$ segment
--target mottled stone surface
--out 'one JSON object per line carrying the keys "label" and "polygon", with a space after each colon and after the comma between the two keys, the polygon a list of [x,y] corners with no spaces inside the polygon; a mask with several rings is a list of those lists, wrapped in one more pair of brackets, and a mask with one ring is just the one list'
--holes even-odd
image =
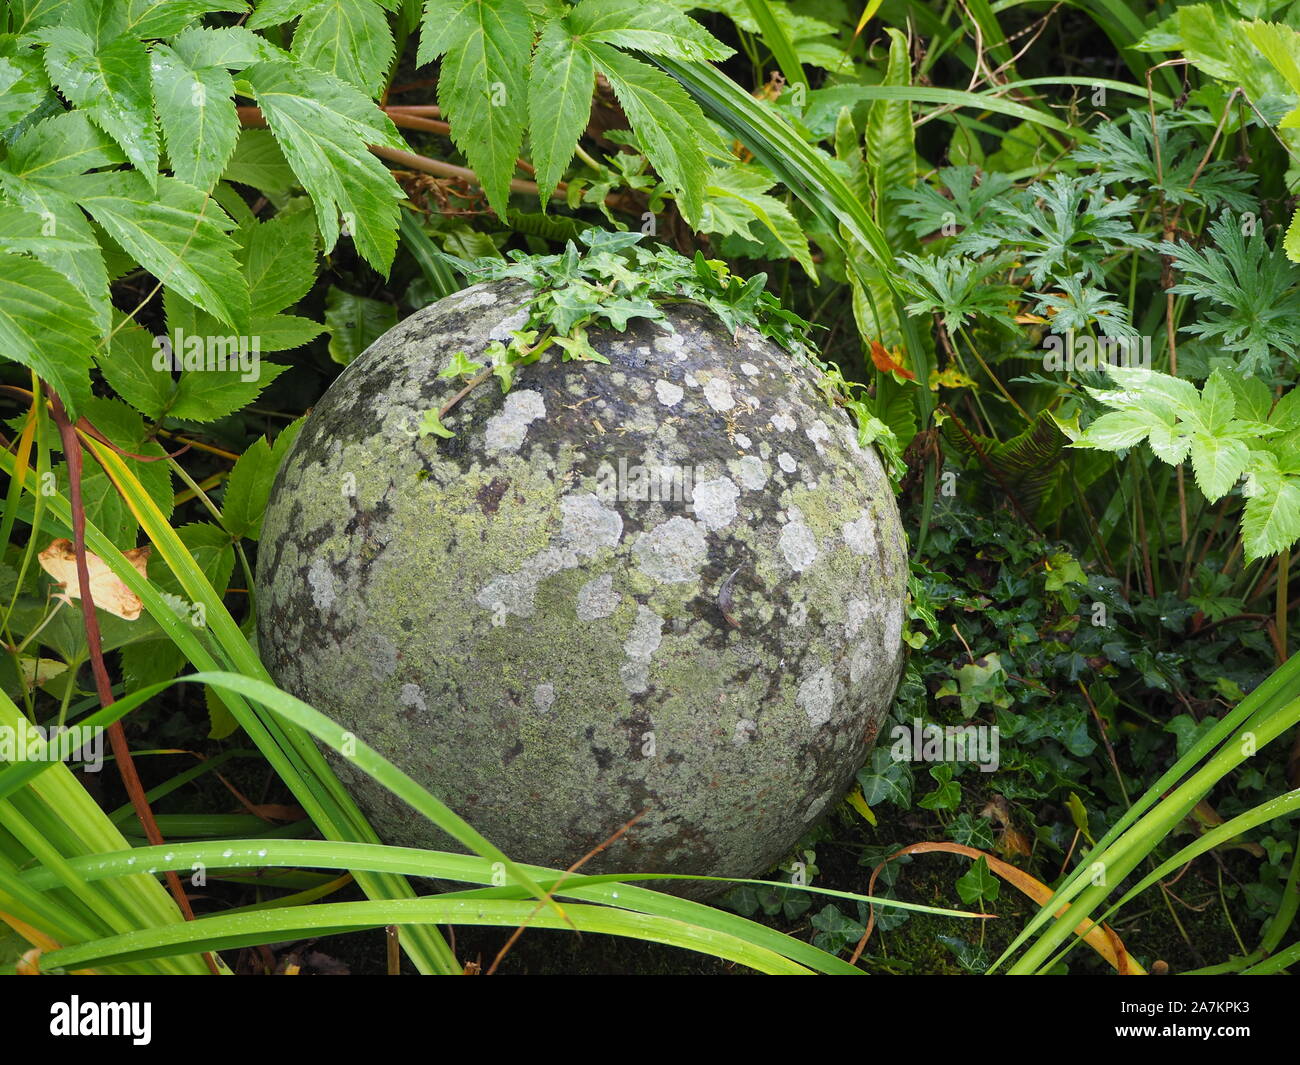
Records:
{"label": "mottled stone surface", "polygon": [[[263,658],[277,680],[393,759],[516,859],[565,867],[645,808],[647,816],[588,868],[755,876],[780,859],[842,792],[872,743],[900,675],[906,570],[904,539],[892,493],[874,451],[859,448],[847,417],[820,397],[810,372],[751,330],[732,338],[707,311],[683,306],[674,313],[675,333],[635,319],[626,333],[590,337],[611,365],[560,361],[559,352],[523,369],[508,396],[493,381],[476,390],[444,419],[456,438],[417,437],[419,419],[460,387],[436,376],[458,348],[472,357],[522,323],[519,282],[469,288],[403,321],[348,367],[314,410],[278,475],[258,552],[259,634]],[[345,764],[340,770],[387,842],[444,847],[447,841],[401,803]]]}

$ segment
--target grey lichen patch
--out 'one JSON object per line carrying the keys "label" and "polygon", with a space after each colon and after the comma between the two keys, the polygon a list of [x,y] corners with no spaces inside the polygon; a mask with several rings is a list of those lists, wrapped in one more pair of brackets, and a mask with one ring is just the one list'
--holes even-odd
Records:
{"label": "grey lichen patch", "polygon": [[655,652],[661,646],[664,619],[644,605],[639,605],[632,629],[624,643],[624,649],[627,659],[621,669],[621,676],[629,693],[640,694],[648,689],[649,664]]}
{"label": "grey lichen patch", "polygon": [[837,689],[837,683],[831,670],[827,667],[822,667],[801,682],[796,702],[806,715],[809,723],[815,728],[824,725],[830,720],[840,693]]}
{"label": "grey lichen patch", "polygon": [[[648,814],[588,868],[753,876],[784,856],[805,828],[807,815],[834,802],[864,758],[898,681],[907,568],[902,530],[889,486],[873,450],[857,447],[844,412],[827,407],[812,373],[749,329],[734,337],[700,307],[674,311],[671,332],[635,319],[624,334],[589,334],[608,366],[547,358],[522,368],[505,397],[493,380],[467,395],[443,420],[455,437],[412,436],[425,411],[440,409],[462,384],[439,376],[456,350],[474,359],[517,323],[527,288],[506,281],[465,290],[406,319],[349,366],[315,408],[282,466],[266,513],[258,560],[259,648],[275,680],[378,749],[515,858],[563,869],[642,809]],[[454,846],[344,758],[336,760],[340,773],[385,841],[410,847]]]}
{"label": "grey lichen patch", "polygon": [[857,520],[846,523],[843,527],[844,542],[855,555],[865,555],[874,552],[876,547],[875,532],[875,525],[868,511],[864,509]]}
{"label": "grey lichen patch", "polygon": [[730,383],[723,377],[712,377],[705,384],[703,389],[706,402],[715,411],[724,412],[732,409],[735,405],[735,400],[732,394]]}
{"label": "grey lichen patch", "polygon": [[312,563],[308,571],[307,576],[311,591],[312,599],[316,607],[323,613],[328,613],[331,609],[336,597],[333,573],[329,562],[322,558],[317,558]]}
{"label": "grey lichen patch", "polygon": [[696,517],[710,530],[716,531],[725,528],[733,522],[737,515],[737,501],[741,492],[729,478],[722,477],[701,482],[695,485],[693,491],[693,500]]}
{"label": "grey lichen patch", "polygon": [[749,491],[759,491],[765,487],[768,479],[763,460],[756,456],[743,456],[737,464],[737,475],[742,487]]}
{"label": "grey lichen patch", "polygon": [[621,600],[621,595],[613,589],[613,575],[605,574],[584,584],[578,593],[576,609],[576,616],[581,621],[589,622],[611,616],[617,608]]}
{"label": "grey lichen patch", "polygon": [[818,545],[812,530],[804,521],[801,514],[795,509],[790,519],[781,530],[779,541],[781,551],[788,565],[796,571],[803,571],[812,565],[818,556]]}
{"label": "grey lichen patch", "polygon": [[665,406],[671,407],[680,402],[684,395],[684,389],[680,386],[667,381],[660,380],[655,382],[655,390],[659,402]]}
{"label": "grey lichen patch", "polygon": [[622,536],[623,520],[617,511],[602,504],[595,494],[588,493],[566,495],[561,501],[563,520],[561,536],[576,553],[582,556],[590,556],[603,547],[615,547]]}
{"label": "grey lichen patch", "polygon": [[507,395],[503,410],[488,421],[485,432],[485,447],[488,454],[517,451],[524,441],[529,425],[534,421],[545,417],[546,411],[544,400],[539,392],[520,389]]}
{"label": "grey lichen patch", "polygon": [[633,552],[641,569],[654,580],[671,583],[697,581],[708,551],[703,525],[678,515],[640,535]]}

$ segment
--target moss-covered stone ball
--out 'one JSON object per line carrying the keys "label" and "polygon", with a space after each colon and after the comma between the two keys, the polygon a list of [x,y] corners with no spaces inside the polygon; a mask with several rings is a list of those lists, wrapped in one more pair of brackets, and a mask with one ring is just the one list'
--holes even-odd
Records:
{"label": "moss-covered stone ball", "polygon": [[[407,318],[347,367],[312,412],[279,471],[264,523],[257,568],[259,641],[263,659],[277,681],[393,760],[516,860],[565,868],[644,810],[644,817],[584,869],[754,876],[781,860],[844,790],[875,739],[900,675],[907,566],[904,538],[890,485],[874,450],[860,447],[848,418],[818,391],[815,371],[748,327],[733,336],[703,307],[672,305],[666,327],[635,318],[625,332],[591,332],[590,342],[609,362],[563,361],[557,348],[520,370],[508,394],[492,379],[469,393],[443,420],[454,438],[419,433],[424,413],[443,407],[465,382],[439,376],[457,351],[474,358],[524,324],[529,287],[509,280],[470,287]],[[448,839],[352,766],[339,770],[382,837],[392,844],[446,848]]]}

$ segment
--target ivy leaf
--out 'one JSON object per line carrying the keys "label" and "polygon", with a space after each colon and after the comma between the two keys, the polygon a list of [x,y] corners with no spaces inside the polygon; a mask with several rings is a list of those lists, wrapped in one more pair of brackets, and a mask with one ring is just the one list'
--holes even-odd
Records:
{"label": "ivy leaf", "polygon": [[911,804],[912,782],[911,770],[905,762],[894,757],[888,748],[878,747],[872,753],[870,764],[859,771],[856,778],[861,787],[864,800],[868,805],[874,807],[883,802],[891,802],[904,810]]}
{"label": "ivy leaf", "polygon": [[476,173],[492,208],[503,217],[506,213],[510,180],[521,145],[527,116],[527,78],[533,35],[525,0],[427,0],[417,60],[421,65],[442,57],[437,89],[438,100],[451,127],[451,137]]}
{"label": "ivy leaf", "polygon": [[935,789],[920,798],[916,804],[922,808],[935,810],[954,809],[961,803],[961,787],[953,778],[953,770],[951,765],[944,764],[930,768],[930,773],[937,785]]}
{"label": "ivy leaf", "polygon": [[573,46],[572,31],[567,20],[554,20],[546,24],[534,53],[529,85],[530,134],[532,154],[541,203],[544,209],[574,153],[578,141],[589,120],[594,82],[594,66],[589,53]]}
{"label": "ivy leaf", "polygon": [[986,859],[982,855],[968,871],[958,878],[956,885],[958,893],[965,904],[972,905],[982,901],[995,901],[1000,895],[1000,881],[991,873]]}
{"label": "ivy leaf", "polygon": [[332,250],[341,232],[340,213],[362,256],[381,273],[387,272],[395,252],[399,209],[396,202],[405,196],[387,168],[369,152],[368,145],[377,144],[401,149],[405,147],[389,119],[362,93],[331,76],[287,61],[257,63],[243,71],[291,169],[313,200],[325,251]]}
{"label": "ivy leaf", "polygon": [[149,55],[144,45],[134,37],[122,36],[97,46],[87,33],[68,26],[58,26],[46,32],[45,64],[51,79],[67,99],[82,110],[115,141],[151,188],[155,187],[158,179],[159,141],[154,118]]}
{"label": "ivy leaf", "polygon": [[703,191],[709,177],[709,168],[700,142],[707,138],[702,113],[678,82],[666,74],[605,44],[586,44],[596,65],[605,76],[629,119],[645,153],[667,184],[674,189],[683,216],[693,225],[697,224],[703,210]]}
{"label": "ivy leaf", "polygon": [[56,271],[39,262],[0,249],[0,350],[6,358],[30,367],[59,393],[70,415],[75,417],[90,398],[90,379],[91,357],[97,341],[90,308],[83,296]]}
{"label": "ivy leaf", "polygon": [[71,194],[118,243],[166,287],[241,332],[248,323],[248,287],[233,255],[237,245],[227,233],[235,225],[213,200],[194,187],[171,177],[159,177],[155,193],[140,174],[123,171],[83,175],[67,183]]}
{"label": "ivy leaf", "polygon": [[202,190],[209,190],[219,178],[235,147],[240,127],[233,100],[234,90],[233,80],[226,69],[216,66],[193,66],[165,44],[157,44],[152,51],[152,72],[155,100],[174,176]]}
{"label": "ivy leaf", "polygon": [[418,436],[422,438],[432,434],[442,438],[449,439],[454,438],[455,433],[445,427],[442,423],[436,408],[424,412],[417,430]]}

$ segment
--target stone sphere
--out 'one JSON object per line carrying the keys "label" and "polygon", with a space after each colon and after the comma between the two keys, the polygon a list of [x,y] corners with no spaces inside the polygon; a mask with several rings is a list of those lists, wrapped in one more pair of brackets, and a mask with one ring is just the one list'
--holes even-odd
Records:
{"label": "stone sphere", "polygon": [[[873,449],[860,447],[848,417],[818,391],[817,372],[748,327],[733,335],[703,307],[672,305],[667,326],[633,318],[625,332],[592,331],[589,339],[609,363],[563,361],[558,347],[521,369],[506,395],[494,378],[472,391],[444,418],[451,439],[418,433],[423,413],[440,408],[465,382],[438,376],[458,350],[472,359],[525,323],[529,286],[515,280],[475,285],[410,316],[349,365],[313,410],[279,471],[264,522],[257,569],[259,650],[275,680],[390,758],[516,860],[566,868],[644,810],[639,822],[583,869],[755,877],[782,859],[844,790],[875,739],[900,677],[907,552],[892,488]],[[340,759],[338,770],[383,840],[396,845],[461,849],[380,786]]]}

